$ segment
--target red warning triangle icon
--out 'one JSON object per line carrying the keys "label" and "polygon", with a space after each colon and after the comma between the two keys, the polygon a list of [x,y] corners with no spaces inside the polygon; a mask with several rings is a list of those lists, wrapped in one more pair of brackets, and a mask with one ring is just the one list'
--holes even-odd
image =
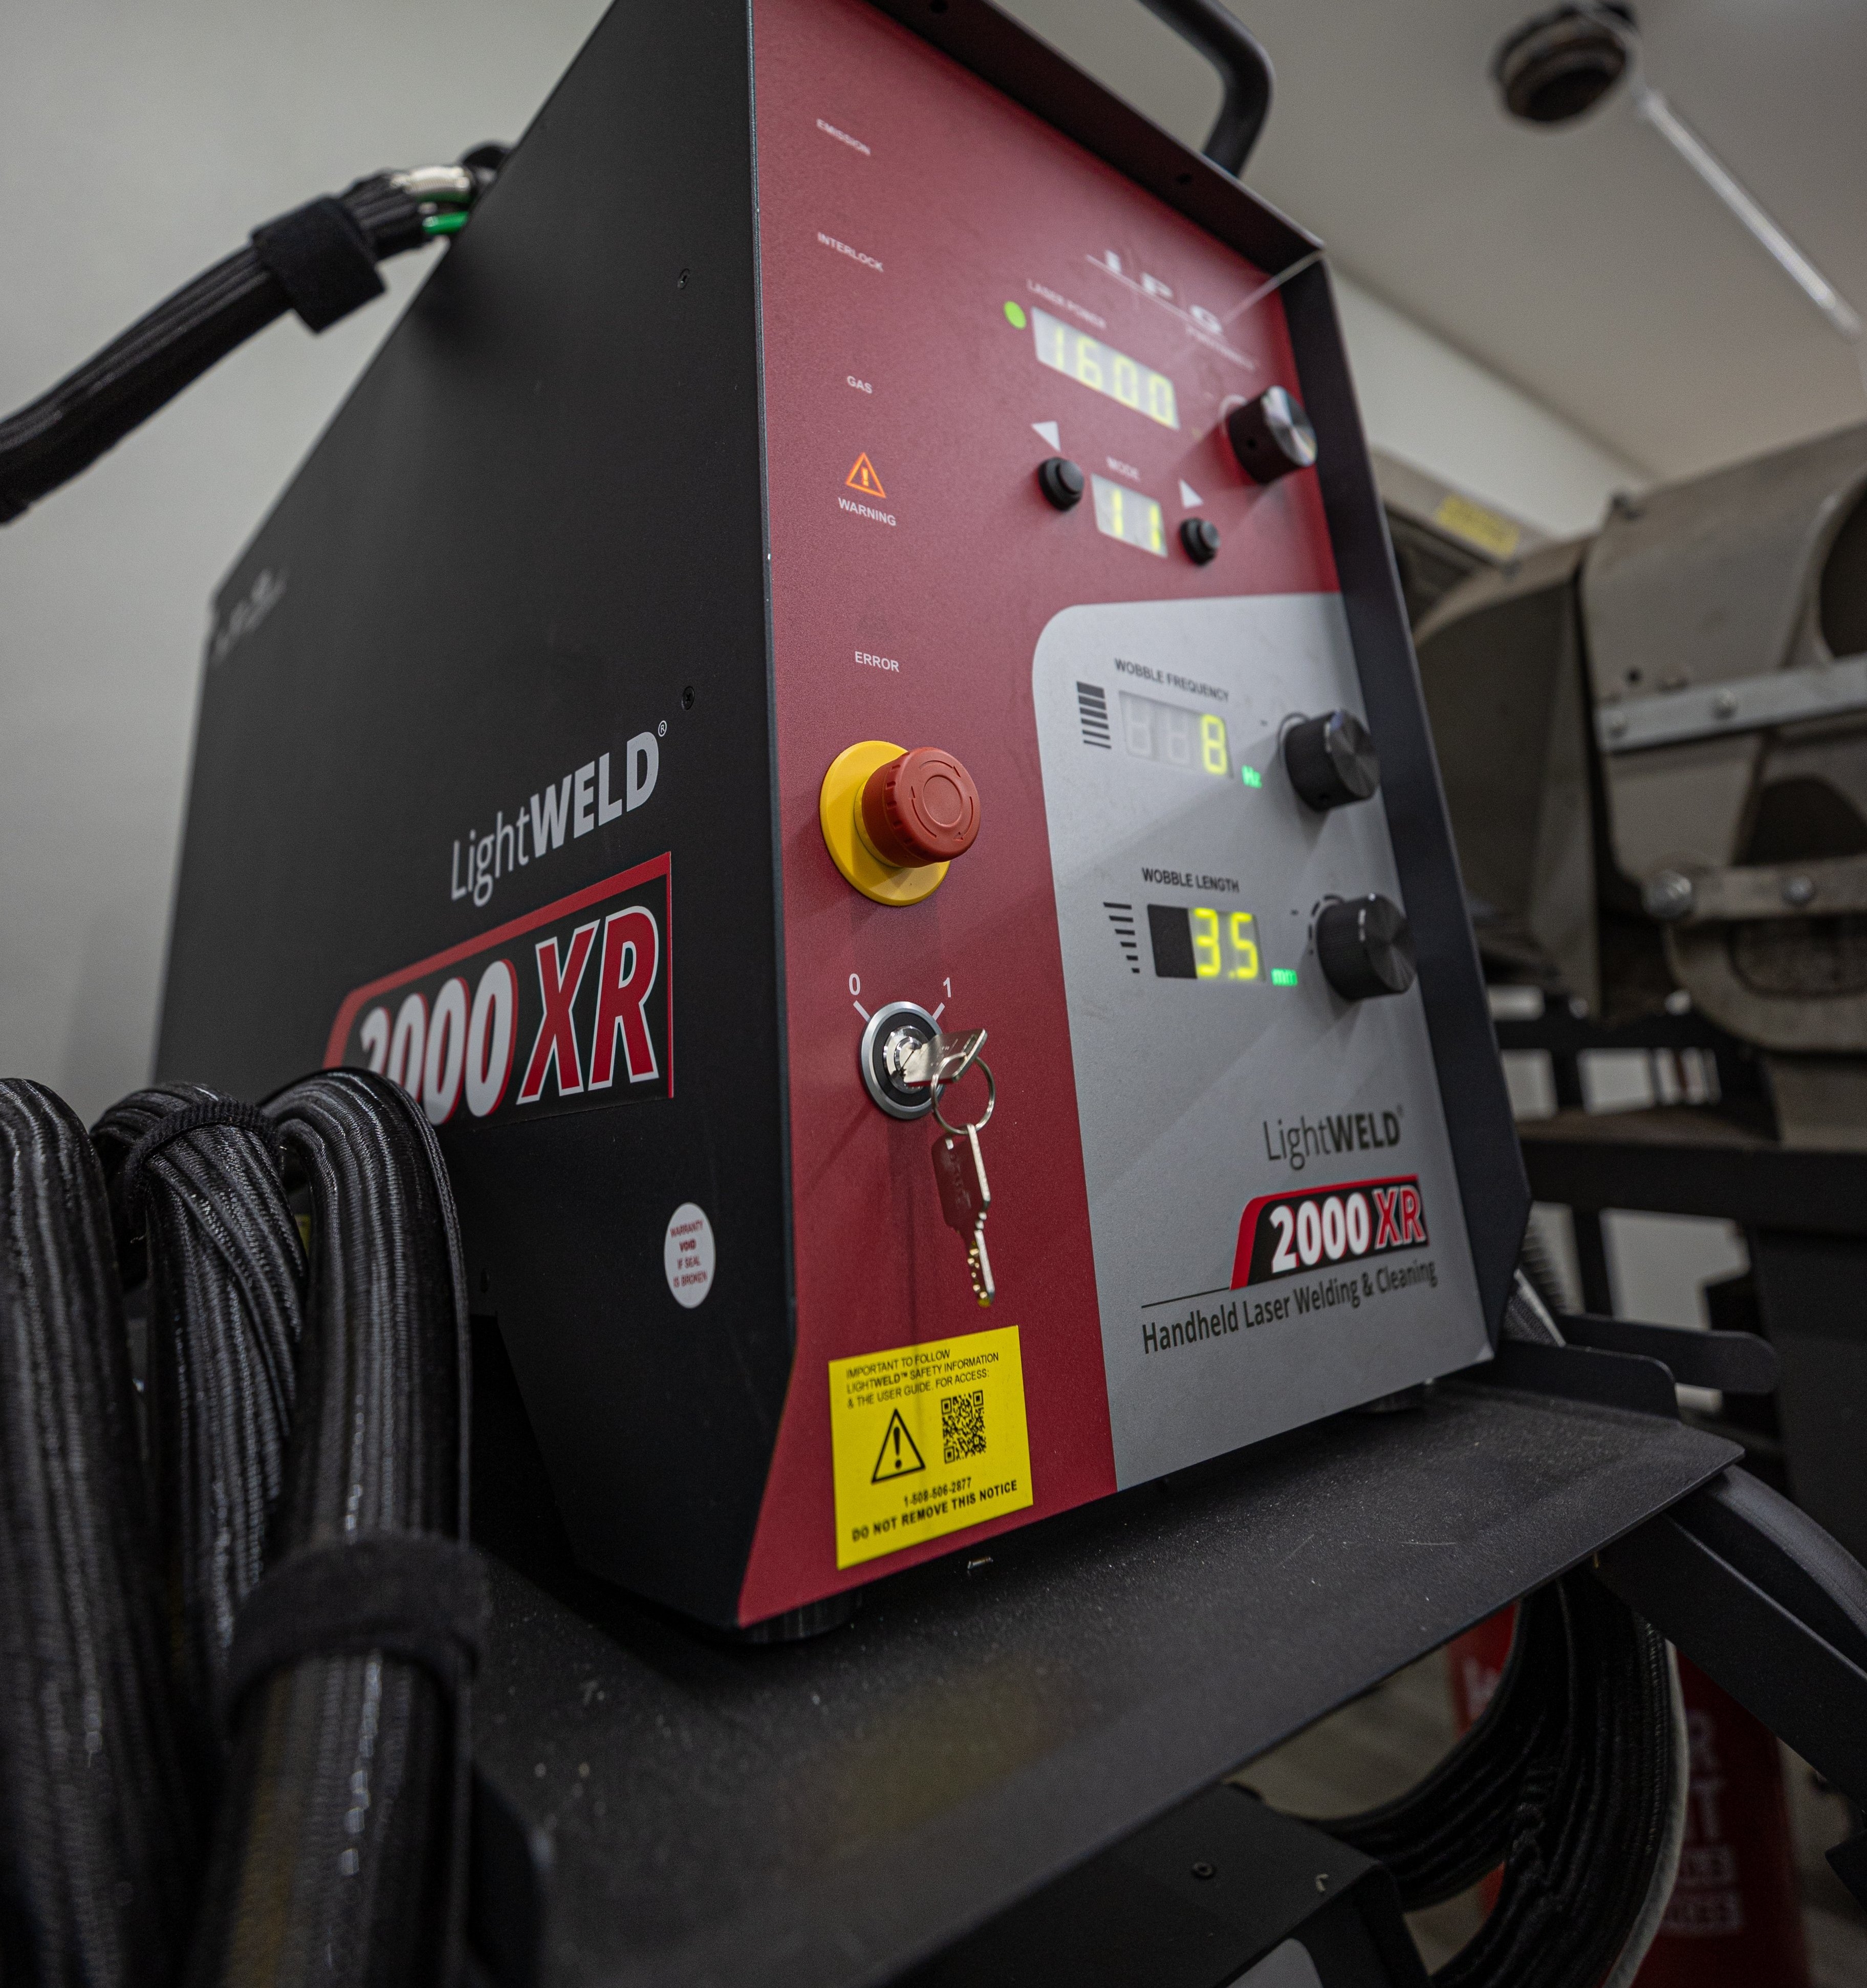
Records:
{"label": "red warning triangle icon", "polygon": [[868,455],[864,452],[860,455],[846,479],[847,486],[864,495],[877,498],[885,498],[886,493]]}
{"label": "red warning triangle icon", "polygon": [[926,1466],[897,1408],[891,1415],[871,1483],[876,1483],[924,1470]]}

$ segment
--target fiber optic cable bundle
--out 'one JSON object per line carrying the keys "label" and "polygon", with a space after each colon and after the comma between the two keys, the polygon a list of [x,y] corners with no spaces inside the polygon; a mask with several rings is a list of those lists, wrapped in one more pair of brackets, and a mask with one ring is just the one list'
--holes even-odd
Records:
{"label": "fiber optic cable bundle", "polygon": [[1585,1570],[1564,1575],[1523,1602],[1508,1663],[1486,1712],[1442,1763],[1416,1787],[1382,1807],[1317,1825],[1389,1868],[1407,1911],[1446,1901],[1502,1866],[1499,1898],[1476,1936],[1432,1977],[1441,1988],[1625,1988],[1652,1939],[1671,1891],[1682,1837],[1686,1788],[1683,1716],[1673,1658],[1663,1638]]}
{"label": "fiber optic cable bundle", "polygon": [[8,522],[85,468],[229,353],[290,309],[313,332],[320,332],[384,292],[376,264],[462,228],[473,206],[495,179],[508,148],[487,144],[468,152],[458,164],[377,173],[356,181],[340,196],[323,196],[254,230],[249,242],[183,286],[45,394],[0,423],[0,525]]}
{"label": "fiber optic cable bundle", "polygon": [[[466,1537],[467,1337],[458,1227],[433,1131],[406,1093],[364,1072],[314,1076],[256,1109],[189,1086],[139,1091],[107,1114],[92,1139],[52,1092],[27,1082],[0,1082],[0,1979],[8,1988],[171,1983],[451,1982],[460,1967],[468,1760],[468,1689],[484,1598]],[[118,1265],[147,1282],[146,1384],[140,1422]]]}

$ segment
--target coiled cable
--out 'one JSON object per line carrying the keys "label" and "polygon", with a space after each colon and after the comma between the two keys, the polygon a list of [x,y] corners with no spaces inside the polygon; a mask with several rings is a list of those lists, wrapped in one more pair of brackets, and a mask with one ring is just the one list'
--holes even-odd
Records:
{"label": "coiled cable", "polygon": [[1508,1665],[1487,1710],[1432,1775],[1399,1799],[1362,1814],[1320,1823],[1331,1834],[1386,1864],[1408,1909],[1444,1900],[1502,1863],[1498,1902],[1474,1938],[1432,1976],[1436,1988],[1596,1988],[1636,1933],[1674,1832],[1676,1786],[1675,1679],[1666,1641],[1584,1570],[1568,1574],[1523,1602]]}
{"label": "coiled cable", "polygon": [[0,1977],[12,1988],[153,1988],[171,1980],[183,1949],[195,1887],[200,1827],[180,1759],[154,1559],[141,1488],[133,1388],[103,1180],[83,1125],[52,1092],[29,1081],[0,1080]]}
{"label": "coiled cable", "polygon": [[112,1188],[120,1259],[132,1273],[140,1257],[147,1263],[149,1302],[146,1398],[157,1526],[193,1750],[211,1758],[221,1689],[237,1610],[261,1577],[268,1522],[282,1486],[302,1327],[306,1259],[299,1232],[284,1196],[276,1131],[203,1087],[175,1084],[135,1092],[107,1112],[91,1133]]}
{"label": "coiled cable", "polygon": [[[448,1979],[458,1954],[465,1845],[465,1689],[452,1704],[437,1675],[419,1662],[379,1650],[298,1657],[255,1683],[239,1707],[188,1979],[192,1984],[404,1983]],[[305,1080],[269,1104],[285,1151],[287,1185],[302,1181],[311,1196],[308,1284],[297,1400],[268,1571],[323,1550],[423,1536],[465,1538],[468,1356],[465,1294],[457,1225],[439,1151],[424,1115],[400,1087],[366,1072],[342,1070]]]}

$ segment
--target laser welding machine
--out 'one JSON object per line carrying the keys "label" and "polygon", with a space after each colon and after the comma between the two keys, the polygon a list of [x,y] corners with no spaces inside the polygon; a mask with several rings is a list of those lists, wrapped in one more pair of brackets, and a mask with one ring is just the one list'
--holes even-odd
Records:
{"label": "laser welding machine", "polygon": [[745,1626],[1487,1357],[1528,1208],[1384,529],[1317,245],[980,0],[619,0],[232,573],[211,631],[158,1060],[162,1071],[258,1097],[311,1064],[363,1063],[404,1082],[437,1124],[459,1197],[473,1307],[497,1321],[575,1550],[589,1568],[702,1619]]}

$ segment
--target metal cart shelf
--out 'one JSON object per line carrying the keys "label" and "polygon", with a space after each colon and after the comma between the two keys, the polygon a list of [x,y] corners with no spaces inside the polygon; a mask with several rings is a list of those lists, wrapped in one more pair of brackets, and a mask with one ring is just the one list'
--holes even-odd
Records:
{"label": "metal cart shelf", "polygon": [[[873,1585],[851,1625],[792,1646],[745,1647],[709,1636],[577,1573],[541,1484],[516,1471],[479,1494],[482,1537],[496,1557],[495,1631],[475,1697],[480,1792],[475,1892],[481,1920],[509,1951],[512,1980],[839,1988],[884,1982],[1707,1482],[1739,1454],[1734,1445],[1678,1422],[1666,1370],[1639,1357],[1507,1344],[1494,1367],[1441,1384],[1402,1412],[1352,1415]],[[511,1412],[487,1376],[485,1415]],[[518,1456],[511,1430],[482,1455]]]}

